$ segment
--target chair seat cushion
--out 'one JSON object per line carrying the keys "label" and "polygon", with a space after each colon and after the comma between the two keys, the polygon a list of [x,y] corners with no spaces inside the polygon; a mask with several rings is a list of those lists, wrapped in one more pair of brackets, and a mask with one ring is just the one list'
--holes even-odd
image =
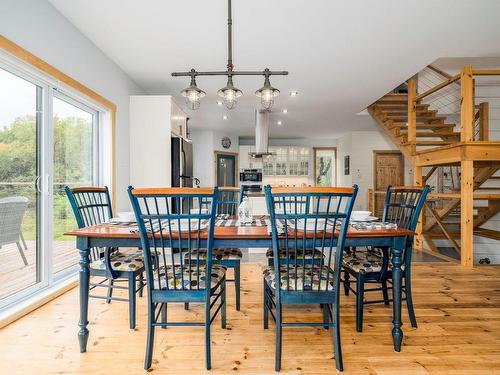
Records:
{"label": "chair seat cushion", "polygon": [[[159,271],[160,275],[160,284],[157,279],[158,273],[154,270],[155,280],[155,289],[161,289],[188,290],[197,290],[206,288],[207,282],[206,267],[202,266],[198,267],[194,266],[189,267],[185,265],[181,268],[180,265],[169,265],[165,266],[161,266]],[[212,289],[216,288],[225,275],[226,269],[224,266],[217,264],[213,264],[210,277],[210,288]]]}
{"label": "chair seat cushion", "polygon": [[[315,291],[319,290],[323,291],[328,290],[333,291],[334,274],[332,270],[325,266],[306,264],[305,269],[301,266],[293,267],[295,266],[290,265],[288,273],[286,264],[280,267],[280,286],[282,290],[294,290]],[[263,273],[265,281],[272,289],[276,289],[275,280],[275,271],[273,266],[267,266],[263,268]],[[321,286],[320,283],[320,274],[321,276]]]}
{"label": "chair seat cushion", "polygon": [[[110,260],[112,269],[116,271],[125,272],[131,272],[136,271],[144,267],[143,256],[142,250],[136,250],[128,251],[116,250],[110,254]],[[105,258],[103,257],[98,260],[91,262],[90,267],[91,269],[100,270],[106,270],[106,265]]]}
{"label": "chair seat cushion", "polygon": [[[243,255],[241,249],[237,248],[214,248],[212,251],[212,258],[218,260],[234,260],[241,259]],[[185,259],[197,259],[197,250],[193,250],[185,254]],[[207,249],[199,249],[199,255],[200,259],[206,259]]]}
{"label": "chair seat cushion", "polygon": [[354,251],[349,251],[344,254],[343,261],[343,266],[352,270],[357,273],[364,274],[379,272],[381,272],[383,263],[383,259],[381,255],[377,250],[373,250],[364,248],[359,248]]}
{"label": "chair seat cushion", "polygon": [[[312,259],[313,257],[313,249],[304,249],[306,250],[299,249],[297,259]],[[296,253],[295,249],[290,249],[288,250],[289,254],[289,259],[295,259],[296,257]],[[315,259],[320,259],[323,255],[323,253],[319,250],[314,250],[314,255]],[[266,257],[268,258],[272,258],[274,257],[272,248],[269,248],[266,252]],[[280,259],[282,259],[286,258],[286,251],[283,247],[283,249],[280,249]]]}

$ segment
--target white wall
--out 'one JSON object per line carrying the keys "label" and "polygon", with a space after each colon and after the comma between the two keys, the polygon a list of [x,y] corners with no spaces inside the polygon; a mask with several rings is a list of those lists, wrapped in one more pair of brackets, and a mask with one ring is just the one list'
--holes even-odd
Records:
{"label": "white wall", "polygon": [[[238,152],[238,136],[234,134],[228,133],[222,131],[202,130],[191,130],[190,135],[193,145],[193,172],[194,176],[200,179],[200,186],[214,186],[215,182],[215,178],[214,151]],[[231,146],[228,150],[223,148],[221,142],[222,138],[226,136],[231,139]]]}
{"label": "white wall", "polygon": [[[397,150],[393,143],[384,133],[377,131],[358,131],[350,133],[339,139],[337,153],[338,151],[338,158],[337,162],[338,168],[338,186],[350,186],[354,184],[358,184],[358,193],[354,209],[363,210],[367,209],[368,203],[367,197],[368,189],[373,187],[373,150]],[[413,184],[413,170],[410,163],[405,160],[405,184]],[[350,175],[344,175],[344,156],[350,155]]]}
{"label": "white wall", "polygon": [[1,0],[0,5],[0,34],[9,39],[81,83],[92,89],[117,105],[116,140],[116,166],[117,206],[118,210],[124,210],[129,204],[126,189],[129,183],[129,94],[143,94],[142,89],[135,84],[126,74],[51,5],[47,1],[37,0]]}

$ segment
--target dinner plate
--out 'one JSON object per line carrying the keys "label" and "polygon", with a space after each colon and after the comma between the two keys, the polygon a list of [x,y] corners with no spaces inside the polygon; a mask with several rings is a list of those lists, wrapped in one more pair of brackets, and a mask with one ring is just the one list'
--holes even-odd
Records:
{"label": "dinner plate", "polygon": [[131,218],[126,218],[114,217],[116,218],[112,218],[109,220],[109,224],[118,225],[131,224],[136,223],[136,220],[131,220]]}
{"label": "dinner plate", "polygon": [[[179,222],[180,224],[180,232],[188,232],[190,227],[192,232],[204,229],[208,227],[209,220],[189,219],[181,219],[179,220],[171,220],[170,223],[172,232],[176,232],[179,231]],[[168,230],[168,224],[162,222],[162,226],[164,230]]]}
{"label": "dinner plate", "polygon": [[[307,231],[321,231],[325,229],[325,227],[326,219],[322,218],[318,218],[316,223],[316,219],[308,219],[307,222],[305,229]],[[300,219],[298,220],[297,221],[297,230],[304,230],[304,219]],[[326,229],[331,229],[333,225],[333,221],[329,221],[326,225]],[[294,225],[290,225],[290,226],[293,230],[295,227]]]}
{"label": "dinner plate", "polygon": [[369,216],[367,218],[361,219],[356,219],[356,218],[351,216],[351,218],[350,220],[354,222],[368,222],[377,221],[379,217]]}

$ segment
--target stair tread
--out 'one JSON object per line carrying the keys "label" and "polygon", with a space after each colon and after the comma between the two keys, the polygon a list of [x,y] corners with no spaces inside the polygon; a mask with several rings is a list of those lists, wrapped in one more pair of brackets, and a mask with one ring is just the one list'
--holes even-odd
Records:
{"label": "stair tread", "polygon": [[[456,124],[421,124],[417,123],[416,126],[418,128],[429,128],[427,129],[436,128],[454,128]],[[405,123],[399,123],[395,122],[390,125],[387,126],[390,128],[407,128],[408,125]]]}
{"label": "stair tread", "polygon": [[[416,135],[418,137],[454,137],[452,136],[460,137],[460,133],[456,132],[418,132],[417,130]],[[404,133],[400,133],[396,136],[402,137],[403,136],[407,136],[407,132],[402,132]]]}
{"label": "stair tread", "polygon": [[[454,143],[456,142],[450,141],[436,141],[430,140],[432,141],[422,140],[417,140],[416,143],[416,145],[422,145],[420,146],[430,145],[428,146],[435,145],[449,145]],[[406,146],[407,145],[410,143],[406,142],[402,142],[402,145]]]}

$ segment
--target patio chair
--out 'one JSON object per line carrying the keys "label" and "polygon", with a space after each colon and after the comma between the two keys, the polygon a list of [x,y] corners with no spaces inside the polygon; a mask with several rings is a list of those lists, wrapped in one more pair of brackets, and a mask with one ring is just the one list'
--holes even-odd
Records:
{"label": "patio chair", "polygon": [[9,197],[0,199],[0,250],[2,246],[14,243],[16,244],[22,259],[25,266],[29,265],[24,252],[24,250],[28,249],[21,230],[23,218],[28,206],[28,198],[20,196],[15,197]]}
{"label": "patio chair", "polygon": [[[390,258],[390,248],[355,248],[347,250],[344,256],[343,265],[344,275],[343,282],[346,296],[351,290],[356,296],[356,328],[358,332],[362,332],[363,326],[363,308],[365,304],[382,303],[388,305],[393,299],[389,299],[388,286],[392,279],[392,264]],[[429,186],[422,187],[414,186],[391,187],[389,184],[386,195],[382,221],[397,224],[398,228],[414,231],[427,195],[430,190]],[[411,292],[411,262],[413,247],[413,235],[407,239],[406,247],[402,257],[403,283],[402,289],[407,305],[410,320],[412,327],[417,328],[417,323],[413,305],[413,300]],[[364,292],[382,291],[383,300],[364,301]],[[379,287],[366,289],[364,284],[379,284]],[[351,287],[351,283],[356,283],[356,289]],[[351,275],[356,281],[351,280]]]}
{"label": "patio chair", "polygon": [[[282,328],[292,326],[332,327],[334,354],[337,370],[343,371],[341,345],[339,311],[339,285],[344,246],[349,220],[357,192],[357,186],[350,188],[336,188],[332,187],[318,188],[272,188],[268,185],[265,189],[267,204],[271,222],[274,265],[265,267],[263,271],[264,299],[264,329],[268,328],[269,313],[276,323],[276,339],[275,370],[280,372],[282,352]],[[320,306],[323,312],[323,323],[303,322],[283,322],[282,317],[283,307],[295,304],[310,304]],[[306,209],[302,210],[299,205],[292,205],[277,213],[275,208],[285,201],[296,197],[305,200]],[[309,249],[318,252],[321,256],[312,255],[307,263],[304,253]],[[284,230],[278,232],[278,226]]]}
{"label": "patio chair", "polygon": [[[90,253],[90,276],[104,277],[103,281],[90,283],[92,290],[98,287],[107,288],[107,296],[89,295],[90,298],[105,299],[107,303],[114,301],[129,302],[129,323],[130,329],[134,329],[136,325],[136,294],[142,297],[144,285],[143,277],[144,267],[142,250],[121,251],[117,248],[91,248]],[[108,222],[113,217],[108,187],[82,187],[70,189],[67,185],[65,190],[74,213],[77,224],[79,228]],[[113,289],[121,289],[128,290],[128,299],[119,297],[113,297]],[[128,286],[115,285],[115,282],[128,282]]]}
{"label": "patio chair", "polygon": [[[213,237],[218,195],[218,188],[162,188],[136,189],[129,187],[128,192],[138,223],[144,255],[148,290],[148,330],[144,369],[150,369],[152,361],[155,327],[182,326],[203,326],[205,330],[205,344],[206,368],[211,369],[211,341],[210,336],[211,324],[220,310],[222,328],[226,328],[226,290],[225,267],[219,264],[213,264]],[[167,317],[167,305],[173,303],[204,303],[204,322],[168,322]],[[172,212],[173,204],[177,207],[187,207],[187,213]],[[185,253],[195,254],[197,256],[185,258]],[[208,207],[208,211],[204,211],[201,207]]]}
{"label": "patio chair", "polygon": [[[222,265],[227,268],[234,268],[234,279],[226,279],[226,281],[234,281],[235,285],[235,298],[236,310],[240,311],[240,275],[242,252],[240,248],[213,248],[212,255],[214,262]],[[223,215],[236,216],[238,211],[238,207],[242,200],[243,196],[243,187],[218,187],[219,197],[217,205],[217,216]],[[196,257],[195,251],[194,253],[186,253],[184,258]],[[202,258],[206,258],[206,252],[201,251]],[[188,309],[188,303],[186,303],[184,308]]]}

